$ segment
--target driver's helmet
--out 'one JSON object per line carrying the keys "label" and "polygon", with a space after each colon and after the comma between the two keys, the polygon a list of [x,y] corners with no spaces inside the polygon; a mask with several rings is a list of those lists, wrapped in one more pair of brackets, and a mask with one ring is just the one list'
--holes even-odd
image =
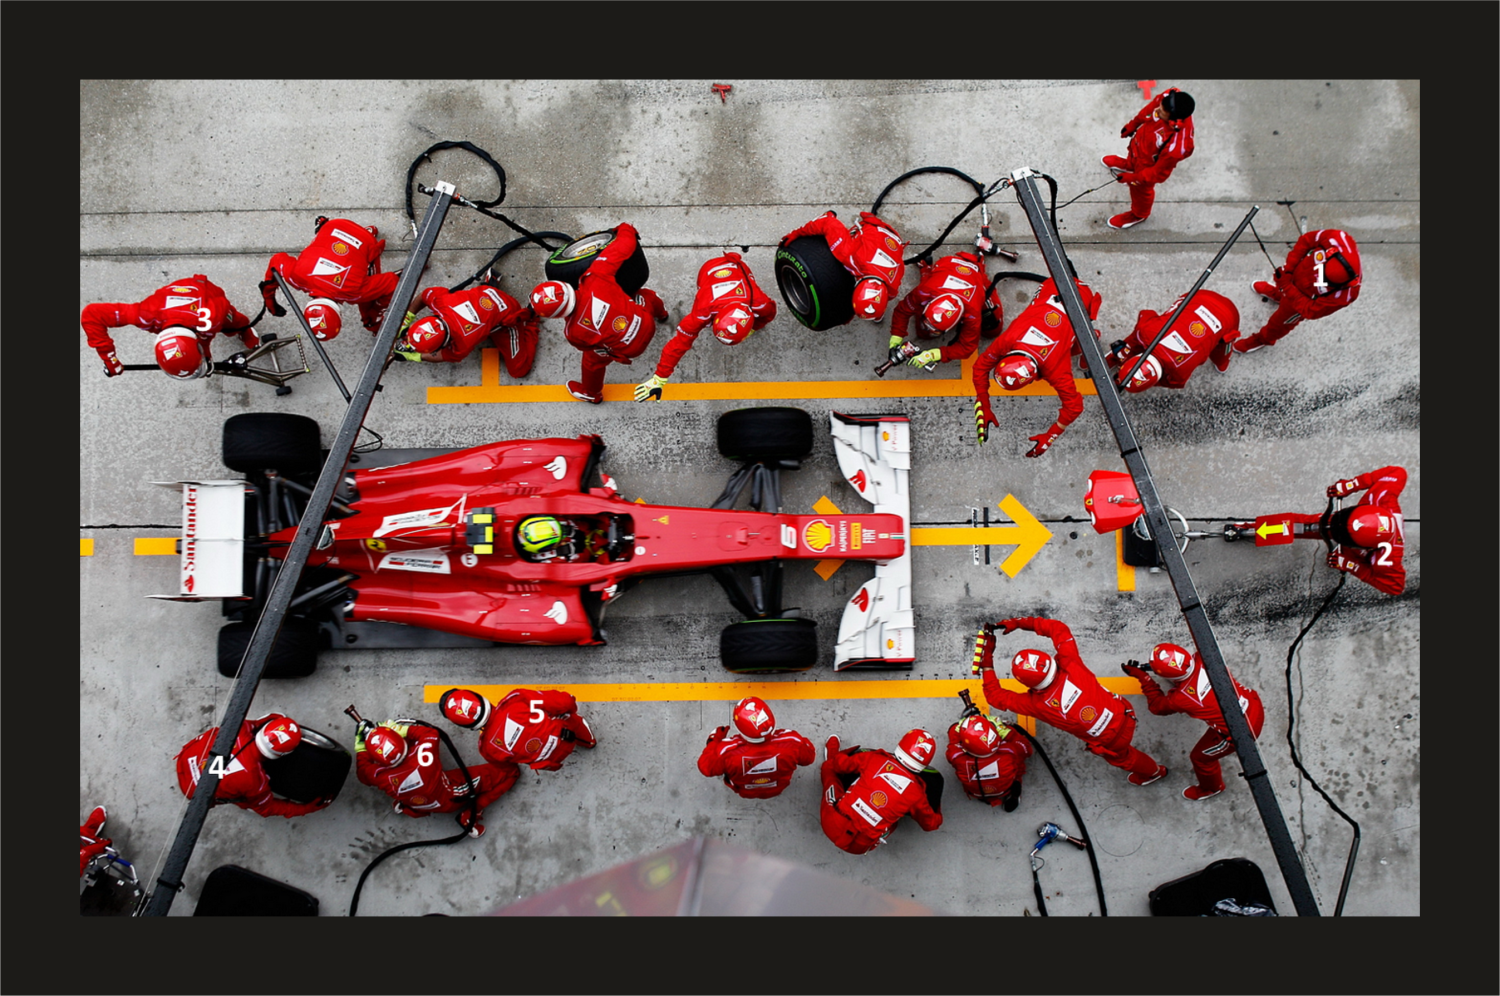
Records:
{"label": "driver's helmet", "polygon": [[551,554],[565,537],[565,528],[559,520],[552,516],[539,515],[524,518],[517,527],[517,546],[523,553],[534,556]]}

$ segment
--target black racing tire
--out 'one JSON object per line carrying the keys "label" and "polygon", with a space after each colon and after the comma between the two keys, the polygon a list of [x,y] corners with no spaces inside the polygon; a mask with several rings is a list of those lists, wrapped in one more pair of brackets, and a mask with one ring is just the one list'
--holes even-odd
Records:
{"label": "black racing tire", "polygon": [[[576,287],[597,256],[616,236],[613,231],[601,231],[588,234],[551,253],[543,267],[547,279],[562,281]],[[617,271],[616,282],[628,297],[636,297],[649,278],[649,267],[643,250],[638,244],[636,250]]]}
{"label": "black racing tire", "polygon": [[277,794],[294,802],[307,803],[320,798],[334,800],[345,783],[352,764],[352,756],[349,750],[323,733],[303,726],[301,742],[293,752],[283,757],[261,761],[272,789]]}
{"label": "black racing tire", "polygon": [[810,454],[814,443],[811,416],[803,409],[786,407],[765,407],[733,410],[720,416],[717,425],[717,444],[722,455],[735,460],[799,460]]}
{"label": "black racing tire", "polygon": [[818,658],[817,640],[814,621],[809,619],[780,619],[747,620],[729,625],[722,631],[720,646],[721,662],[726,670],[739,674],[784,673],[807,671],[816,665]]}
{"label": "black racing tire", "polygon": [[318,423],[313,419],[299,414],[270,412],[238,414],[225,421],[223,429],[222,458],[225,465],[233,470],[248,474],[272,468],[285,475],[320,471],[323,460]]}
{"label": "black racing tire", "polygon": [[854,318],[853,302],[854,278],[834,256],[822,236],[801,236],[776,251],[774,266],[775,278],[783,301],[801,324],[814,331],[821,331],[846,324]]}
{"label": "black racing tire", "polygon": [[[318,624],[307,619],[289,618],[285,620],[262,673],[262,678],[297,678],[310,676],[315,671],[318,650],[322,647]],[[225,677],[235,677],[249,645],[255,626],[255,622],[236,622],[221,627],[218,639],[218,671]]]}

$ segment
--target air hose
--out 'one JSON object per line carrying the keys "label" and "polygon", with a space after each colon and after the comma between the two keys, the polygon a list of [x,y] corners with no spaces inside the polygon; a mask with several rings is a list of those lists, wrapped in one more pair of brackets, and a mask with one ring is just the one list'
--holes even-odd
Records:
{"label": "air hose", "polygon": [[[1082,817],[1064,783],[1056,771],[1054,766],[1036,738],[1017,725],[1012,727],[1030,742],[1047,767],[1063,796],[1084,840],[1089,841],[1089,835]],[[1089,858],[1099,903],[1101,916],[1108,916],[1104,890],[1094,846],[1090,843],[1085,849]],[[1035,866],[1033,866],[1034,887],[1039,903],[1041,915],[1046,915],[1045,906],[1041,901],[1041,889]]]}
{"label": "air hose", "polygon": [[898,185],[908,179],[918,175],[933,173],[952,175],[961,179],[974,189],[976,197],[954,217],[938,238],[923,251],[903,261],[907,264],[919,263],[930,258],[937,249],[964,218],[987,199],[998,188],[995,184],[987,191],[983,184],[961,171],[951,167],[931,166],[908,171],[892,181],[878,196],[870,209],[870,213],[878,215],[880,208],[888,194]]}
{"label": "air hose", "polygon": [[[399,852],[418,847],[453,844],[469,837],[469,830],[461,829],[458,834],[448,837],[410,842],[395,846],[377,856],[364,870],[358,880],[350,905],[349,916],[356,916],[361,892],[367,878],[376,867],[388,858]],[[477,788],[464,761],[446,731],[424,722],[413,722],[406,725],[424,727],[435,731],[454,758],[470,790],[468,800],[470,825],[476,825],[479,817]]]}

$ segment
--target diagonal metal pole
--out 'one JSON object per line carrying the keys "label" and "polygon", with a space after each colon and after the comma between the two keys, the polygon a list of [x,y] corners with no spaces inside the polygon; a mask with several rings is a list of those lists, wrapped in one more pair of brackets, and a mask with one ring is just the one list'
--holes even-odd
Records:
{"label": "diagonal metal pole", "polygon": [[385,364],[454,195],[452,184],[438,183],[362,374],[290,546],[252,635],[199,783],[185,811],[156,883],[140,911],[140,916],[163,916],[168,913],[215,795],[220,776],[215,770],[228,758],[255,693],[271,649],[281,629],[296,586],[302,574],[380,380]]}
{"label": "diagonal metal pole", "polygon": [[1094,381],[1099,398],[1145,510],[1146,521],[1208,675],[1236,748],[1236,753],[1256,803],[1274,853],[1298,915],[1316,916],[1320,913],[1241,707],[1210,623],[1200,601],[1183,556],[1174,540],[1164,507],[1104,360],[1058,235],[1045,212],[1034,169],[1022,168],[1010,174],[1018,199],[1024,209]]}

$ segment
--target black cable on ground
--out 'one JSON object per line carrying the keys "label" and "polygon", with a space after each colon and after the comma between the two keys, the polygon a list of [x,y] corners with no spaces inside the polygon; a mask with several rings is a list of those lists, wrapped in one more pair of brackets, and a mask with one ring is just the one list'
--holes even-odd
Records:
{"label": "black cable on ground", "polygon": [[[1082,817],[1064,784],[1046,753],[1035,738],[1018,725],[1012,727],[1030,742],[1051,773],[1069,808],[1079,827],[1079,833],[1084,840],[1089,842],[1086,848],[1091,866],[1102,916],[1108,916],[1106,901],[1099,866],[1094,852],[1095,846],[1087,830]],[[1035,868],[1032,869],[1039,902],[1041,898],[1041,891]],[[1047,915],[1043,907],[1041,915]]]}
{"label": "black cable on ground", "polygon": [[[356,916],[361,892],[367,878],[374,869],[389,857],[402,851],[419,847],[457,843],[470,835],[467,829],[461,829],[459,833],[449,837],[410,842],[390,848],[372,860],[359,877],[350,905],[349,916]],[[456,761],[466,782],[470,787],[468,803],[471,826],[477,823],[479,815],[478,808],[478,791],[466,765],[446,731],[424,722],[412,722],[408,726],[421,726],[435,730]]]}
{"label": "black cable on ground", "polygon": [[949,167],[934,166],[920,168],[906,172],[891,182],[876,199],[869,213],[878,215],[879,209],[887,195],[899,184],[914,176],[931,173],[938,173],[956,176],[966,182],[975,190],[976,198],[957,214],[938,238],[923,251],[903,261],[907,264],[919,263],[929,258],[963,219],[977,207],[988,199],[997,187],[986,190],[983,184],[959,170]]}
{"label": "black cable on ground", "polygon": [[[501,246],[490,260],[473,275],[449,289],[450,293],[456,293],[485,276],[509,252],[523,245],[541,238],[553,238],[561,240],[564,245],[573,241],[572,237],[560,232],[545,231],[521,236]],[[552,249],[544,243],[540,243],[546,248]]]}

